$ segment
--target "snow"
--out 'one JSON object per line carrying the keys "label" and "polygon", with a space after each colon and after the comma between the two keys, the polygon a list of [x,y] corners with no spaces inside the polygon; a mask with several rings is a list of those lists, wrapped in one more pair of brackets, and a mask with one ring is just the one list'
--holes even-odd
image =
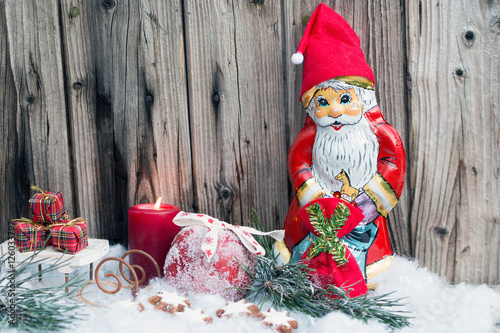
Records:
{"label": "snow", "polygon": [[[404,309],[410,312],[412,326],[399,330],[399,332],[500,332],[500,286],[473,285],[464,283],[452,286],[443,278],[419,266],[417,262],[406,258],[397,257],[388,271],[376,277],[377,288],[374,294],[384,294],[394,291],[393,298],[404,298]],[[162,279],[156,279],[148,287],[141,289],[134,303],[130,289],[123,289],[115,295],[106,294],[99,290],[95,284],[85,288],[84,297],[89,300],[106,306],[105,309],[83,304],[81,312],[86,317],[67,332],[99,333],[120,332],[190,332],[194,330],[198,333],[209,332],[224,333],[276,332],[271,328],[264,326],[258,318],[243,316],[217,318],[215,313],[219,309],[225,307],[227,302],[220,296],[187,294],[194,320],[186,320],[185,316],[178,316],[154,310],[154,306],[148,302],[148,298],[160,292],[175,292],[175,290]],[[296,319],[300,327],[292,332],[355,332],[364,333],[391,332],[390,328],[375,320],[365,323],[338,312],[333,312],[322,318],[314,318],[298,313],[290,312],[290,317]],[[38,281],[32,282],[33,288],[64,282],[64,276],[55,272],[43,277],[41,285]],[[108,262],[101,267],[100,278],[106,280],[104,274],[113,272],[119,275],[118,262]],[[119,245],[111,246],[108,256],[120,256],[127,250]],[[212,323],[202,323],[200,319],[201,309],[205,315],[214,318]],[[138,312],[138,302],[144,305],[144,311]],[[73,274],[81,273],[88,277],[85,270],[82,268]],[[269,306],[264,306],[261,311],[268,311]]]}

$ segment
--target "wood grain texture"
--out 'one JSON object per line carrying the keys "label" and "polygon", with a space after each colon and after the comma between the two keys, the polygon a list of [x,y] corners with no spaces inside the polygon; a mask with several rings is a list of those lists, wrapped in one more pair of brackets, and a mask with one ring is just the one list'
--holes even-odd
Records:
{"label": "wood grain texture", "polygon": [[286,111],[283,107],[284,100],[283,67],[281,36],[281,9],[278,3],[266,2],[262,3],[213,1],[186,1],[185,14],[192,147],[193,151],[195,206],[201,211],[236,224],[245,223],[250,217],[251,208],[255,208],[268,227],[281,228],[288,204],[288,193],[286,167]]}
{"label": "wood grain texture", "polygon": [[[406,37],[403,33],[405,27],[401,2],[376,0],[368,2],[368,28],[362,38],[368,40],[366,57],[374,72],[375,78],[375,87],[378,102],[385,118],[398,132],[402,139],[405,150],[408,153],[409,146],[408,137],[409,133],[407,127],[409,118],[406,81]],[[390,213],[388,217],[388,224],[393,250],[400,255],[412,256],[412,248],[409,219],[410,215],[410,191],[409,170],[407,162],[407,168],[405,185],[398,204]]]}
{"label": "wood grain texture", "polygon": [[17,97],[12,73],[10,65],[10,58],[9,49],[7,41],[7,29],[5,19],[5,3],[0,1],[0,130],[2,134],[2,138],[0,146],[0,234],[6,236],[2,238],[13,237],[12,233],[9,234],[9,221],[13,218],[28,215],[28,205],[23,203],[23,198],[28,195],[27,190],[26,181],[23,177],[22,168],[18,166],[23,164],[23,157],[22,150],[18,148],[19,142],[17,135],[16,120],[17,113],[16,102]]}
{"label": "wood grain texture", "polygon": [[[397,129],[403,139],[408,159],[407,181],[400,202],[388,217],[393,247],[399,254],[415,256],[421,264],[451,280],[494,284],[500,281],[500,203],[496,195],[500,189],[499,111],[500,99],[500,2],[495,0],[459,2],[445,1],[334,1],[188,0],[160,1],[90,0],[28,1],[0,0],[0,127],[3,132],[0,161],[0,218],[5,221],[28,213],[29,185],[33,183],[47,189],[61,191],[70,213],[88,218],[90,236],[110,239],[110,243],[127,243],[127,209],[137,203],[152,202],[158,197],[187,211],[203,212],[235,224],[246,224],[252,208],[256,208],[267,229],[281,228],[292,193],[286,168],[287,151],[304,122],[305,112],[298,101],[301,88],[302,67],[289,62],[304,32],[303,16],[311,15],[318,3],[324,2],[344,17],[360,37],[362,50],[375,75],[378,101],[386,119]],[[7,239],[7,224],[0,224],[0,234]]]}
{"label": "wood grain texture", "polygon": [[240,154],[237,158],[240,171],[238,175],[239,194],[241,198],[241,215],[244,221],[249,219],[252,207],[254,207],[268,229],[281,229],[288,207],[288,176],[286,164],[287,153],[286,136],[286,113],[283,60],[283,28],[281,3],[277,1],[234,1],[234,26],[236,45],[237,76],[239,109],[238,120],[238,133]]}
{"label": "wood grain texture", "polygon": [[420,6],[410,0],[407,4],[409,29],[408,38],[408,60],[412,83],[410,94],[411,115],[410,146],[412,201],[411,223],[416,258],[429,269],[445,275],[452,281],[467,281],[477,283],[499,283],[499,202],[496,194],[499,188],[498,167],[500,159],[498,143],[499,68],[500,50],[498,24],[499,2],[463,2],[458,5],[447,2],[422,1]]}
{"label": "wood grain texture", "polygon": [[15,87],[17,94],[17,107],[16,124],[18,136],[29,183],[35,184],[44,189],[57,189],[64,194],[64,204],[71,211],[73,207],[73,191],[67,117],[66,112],[66,99],[64,89],[64,77],[61,53],[61,28],[59,24],[59,8],[56,2],[22,2],[5,0],[6,21],[11,65]]}
{"label": "wood grain texture", "polygon": [[95,70],[92,60],[91,40],[89,32],[89,14],[84,5],[84,1],[72,0],[60,1],[61,7],[62,34],[64,50],[64,62],[66,73],[65,85],[67,100],[67,108],[69,117],[72,154],[72,163],[74,174],[75,208],[70,214],[86,218],[88,229],[89,237],[102,237],[111,233],[109,229],[110,223],[100,223],[101,219],[108,220],[112,216],[107,216],[107,201],[101,195],[99,179],[107,176],[100,174],[99,163],[99,156],[97,144]]}
{"label": "wood grain texture", "polygon": [[193,189],[188,103],[185,50],[182,16],[183,11],[181,1],[171,1],[163,2],[144,0],[141,4],[141,23],[139,67],[139,73],[145,98],[146,112],[149,116],[154,149],[153,155],[157,171],[155,178],[155,195],[161,196],[163,202],[176,205],[187,211],[193,211]]}
{"label": "wood grain texture", "polygon": [[232,3],[223,1],[184,1],[184,16],[186,47],[187,76],[189,95],[191,139],[193,170],[197,170],[193,175],[194,210],[208,214],[228,222],[240,224],[241,218],[240,195],[238,178],[240,173],[238,157],[240,156],[239,129],[239,120],[240,106],[239,99],[238,70],[234,30],[234,20]]}
{"label": "wood grain texture", "polygon": [[[113,65],[127,53],[125,48],[117,50],[113,43],[114,38],[125,38],[122,27],[117,28],[113,23],[117,3],[113,1],[100,2],[96,1],[85,1],[82,5],[82,12],[87,14],[88,25],[91,42],[92,65],[94,71],[96,106],[95,112],[96,140],[98,159],[97,165],[99,177],[98,181],[99,193],[94,193],[107,207],[106,214],[100,217],[99,224],[107,224],[109,234],[105,236],[112,242],[119,242],[126,243],[127,210],[129,206],[127,187],[127,175],[124,165],[124,159],[116,146],[115,129],[115,119],[114,112],[116,105],[114,90],[116,90],[115,84],[119,83],[115,78],[118,74],[118,67]],[[111,29],[117,29],[120,33],[117,37],[112,34],[118,33]],[[116,23],[120,23],[119,18]]]}

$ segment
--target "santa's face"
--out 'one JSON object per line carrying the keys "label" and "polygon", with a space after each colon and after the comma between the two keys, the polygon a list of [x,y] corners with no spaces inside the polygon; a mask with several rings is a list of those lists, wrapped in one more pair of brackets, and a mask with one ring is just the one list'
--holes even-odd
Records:
{"label": "santa's face", "polygon": [[331,127],[336,131],[340,131],[344,126],[357,124],[360,120],[363,114],[363,110],[362,105],[357,96],[353,88],[349,89],[342,89],[336,90],[332,87],[325,87],[317,90],[312,97],[314,104],[314,111],[311,115],[317,124],[322,127]]}
{"label": "santa's face", "polygon": [[314,177],[327,196],[336,191],[341,191],[341,187],[345,185],[339,176],[342,172],[347,176],[350,186],[360,191],[377,171],[378,142],[377,138],[370,128],[369,122],[364,116],[364,105],[373,105],[371,91],[366,91],[343,82],[332,79],[312,88],[303,95],[302,100],[307,111],[317,126],[315,140],[312,153],[312,172]]}

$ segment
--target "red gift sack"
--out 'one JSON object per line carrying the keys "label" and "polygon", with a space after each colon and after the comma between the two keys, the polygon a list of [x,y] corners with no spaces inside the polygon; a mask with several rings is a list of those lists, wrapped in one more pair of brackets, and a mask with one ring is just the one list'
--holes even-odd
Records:
{"label": "red gift sack", "polygon": [[43,225],[37,224],[30,220],[26,218],[14,219],[15,225],[15,232],[14,236],[16,245],[20,253],[21,252],[25,252],[39,250],[45,248],[45,239],[46,241],[45,233],[46,231]]}
{"label": "red gift sack", "polygon": [[58,223],[50,226],[51,234],[52,246],[56,249],[71,254],[75,254],[81,250],[88,246],[87,227],[86,221],[82,218],[78,218],[64,223]]}
{"label": "red gift sack", "polygon": [[[307,263],[308,267],[315,270],[311,273],[313,282],[319,286],[332,285],[339,287],[347,291],[350,297],[355,297],[363,295],[368,292],[367,286],[360,268],[351,252],[345,245],[341,244],[344,252],[341,256],[344,261],[340,263],[328,250],[314,251],[315,255],[311,256],[311,252],[315,244],[313,243],[303,255],[300,259]],[[336,232],[336,236],[339,240],[353,230],[363,218],[363,215],[358,208],[339,198],[321,198],[311,202],[298,211],[298,215],[308,230],[312,232],[315,236],[320,236],[318,231],[311,222],[307,208],[315,204],[319,204],[326,219],[330,219],[339,207],[343,208],[346,220]]]}
{"label": "red gift sack", "polygon": [[62,195],[60,192],[46,192],[37,187],[33,185],[31,188],[36,192],[29,201],[30,208],[34,216],[34,220],[39,221],[42,223],[55,223],[59,221],[59,220],[65,212]]}

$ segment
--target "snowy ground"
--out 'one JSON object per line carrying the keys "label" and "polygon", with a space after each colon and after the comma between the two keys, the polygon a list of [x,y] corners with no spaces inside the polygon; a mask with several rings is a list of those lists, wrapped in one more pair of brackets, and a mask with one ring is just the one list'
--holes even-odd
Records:
{"label": "snowy ground", "polygon": [[[377,294],[383,294],[395,291],[394,297],[400,298],[405,297],[405,308],[413,318],[411,327],[405,328],[399,332],[500,332],[500,286],[489,287],[484,285],[479,286],[467,284],[450,285],[442,278],[417,265],[414,261],[398,257],[387,271],[376,278],[378,283]],[[216,318],[215,311],[225,305],[225,301],[220,297],[207,295],[189,296],[192,310],[203,309],[205,313],[213,317],[213,324],[202,324],[179,318],[163,312],[153,310],[153,306],[146,299],[161,290],[173,291],[164,281],[158,280],[151,284],[151,288],[141,290],[136,300],[145,306],[144,312],[138,312],[136,305],[132,304],[130,290],[125,289],[114,295],[103,294],[94,284],[85,289],[85,298],[97,303],[107,305],[104,309],[86,305],[81,308],[86,317],[71,331],[95,333],[104,332],[193,332],[241,333],[260,332],[274,332],[264,326],[256,318]],[[334,312],[320,319],[316,319],[296,313],[289,314],[299,322],[299,327],[295,332],[355,332],[360,333],[391,332],[389,328],[374,320],[365,323],[343,314]],[[49,276],[44,276],[43,285],[63,282],[63,277],[57,273]],[[126,250],[120,246],[112,246],[107,256],[120,256]],[[108,262],[101,268],[104,274],[106,270],[118,273],[118,263]],[[32,286],[37,287],[38,281]]]}

